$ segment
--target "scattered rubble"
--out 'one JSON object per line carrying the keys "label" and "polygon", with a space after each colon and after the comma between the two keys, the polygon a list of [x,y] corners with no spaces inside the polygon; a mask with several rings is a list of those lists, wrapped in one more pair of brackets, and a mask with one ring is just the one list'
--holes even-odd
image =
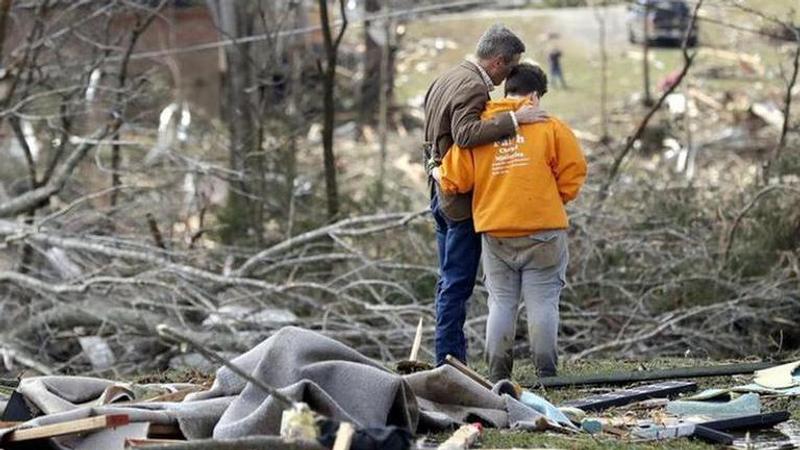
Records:
{"label": "scattered rubble", "polygon": [[[473,448],[485,427],[566,433],[588,433],[624,442],[650,441],[687,437],[736,448],[751,445],[753,440],[796,445],[798,427],[786,411],[765,411],[761,395],[800,395],[800,363],[720,366],[694,369],[698,375],[740,373],[758,366],[750,385],[708,390],[692,395],[683,395],[697,389],[697,382],[671,380],[649,385],[635,386],[572,400],[559,406],[507,379],[493,385],[481,375],[453,358],[441,367],[400,376],[339,342],[307,330],[288,326],[239,357],[227,362],[187,337],[187,343],[209,359],[225,361],[211,387],[191,384],[156,384],[140,385],[88,377],[46,376],[0,381],[3,415],[0,424],[0,446],[10,450],[29,442],[46,442],[58,449],[121,449],[138,448],[179,449],[233,448],[384,449],[434,448],[451,450]],[[412,442],[413,434],[458,428],[444,443]],[[409,361],[416,361],[421,339],[416,333]],[[652,378],[664,378],[667,370]],[[567,387],[581,382],[573,378]],[[770,430],[763,436],[755,430]]]}

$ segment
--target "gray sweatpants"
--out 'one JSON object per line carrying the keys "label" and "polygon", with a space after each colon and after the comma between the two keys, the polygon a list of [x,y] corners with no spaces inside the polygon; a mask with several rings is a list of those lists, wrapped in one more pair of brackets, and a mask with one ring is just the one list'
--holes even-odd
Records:
{"label": "gray sweatpants", "polygon": [[548,230],[523,237],[509,238],[497,238],[484,234],[482,239],[483,265],[489,297],[489,313],[486,332],[486,354],[491,381],[510,378],[513,366],[513,349],[518,308],[521,299],[525,301],[528,323],[528,333],[533,359],[539,376],[552,376],[556,374],[557,362],[557,338],[559,322],[559,300],[561,291],[565,284],[565,277],[568,258],[568,251],[566,230]]}

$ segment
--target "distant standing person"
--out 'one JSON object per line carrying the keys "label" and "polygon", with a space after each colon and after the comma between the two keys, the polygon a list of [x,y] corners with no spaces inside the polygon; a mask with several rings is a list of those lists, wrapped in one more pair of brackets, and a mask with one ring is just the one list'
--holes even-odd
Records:
{"label": "distant standing person", "polygon": [[568,88],[563,75],[563,71],[561,62],[562,52],[558,46],[554,46],[548,53],[548,60],[550,72],[550,77],[553,87],[556,87],[557,81],[560,82],[562,89],[567,89]]}
{"label": "distant standing person", "polygon": [[439,165],[450,147],[455,144],[465,149],[488,144],[514,135],[519,125],[546,120],[546,115],[535,106],[528,106],[481,120],[481,114],[490,98],[489,92],[502,83],[521,58],[526,46],[512,31],[497,23],[489,28],[478,41],[475,61],[463,61],[437,78],[428,89],[424,103],[425,116],[423,153],[431,194],[431,209],[435,222],[440,274],[435,293],[436,329],[435,341],[436,365],[441,365],[448,354],[466,363],[466,339],[463,328],[466,320],[467,302],[473,291],[481,254],[481,238],[475,232],[471,214],[472,193],[444,195],[430,177],[432,169]]}

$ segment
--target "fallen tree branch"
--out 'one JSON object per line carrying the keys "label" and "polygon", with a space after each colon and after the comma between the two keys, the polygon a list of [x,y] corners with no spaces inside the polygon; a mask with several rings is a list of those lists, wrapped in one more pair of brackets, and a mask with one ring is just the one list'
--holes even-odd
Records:
{"label": "fallen tree branch", "polygon": [[[65,184],[78,164],[85,156],[96,144],[84,141],[73,151],[61,167],[56,171],[54,175],[45,185],[24,193],[4,203],[0,204],[0,217],[9,217],[24,213],[36,207],[63,189]],[[92,135],[90,139],[92,141],[102,140],[112,129],[119,126],[119,122],[107,125]]]}
{"label": "fallen tree branch", "polygon": [[[408,213],[389,213],[345,219],[324,227],[313,230],[284,241],[260,252],[246,260],[233,274],[237,276],[246,276],[253,271],[256,265],[270,258],[297,246],[326,237],[333,233],[343,235],[353,236],[385,230],[405,225],[414,219],[428,213],[428,208],[416,212]],[[347,229],[352,227],[369,224],[375,222],[390,222],[385,224],[362,229]]]}

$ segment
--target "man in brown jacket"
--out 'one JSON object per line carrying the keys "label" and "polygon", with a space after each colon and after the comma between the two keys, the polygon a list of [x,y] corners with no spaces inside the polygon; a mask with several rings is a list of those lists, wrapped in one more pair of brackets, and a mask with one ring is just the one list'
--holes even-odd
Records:
{"label": "man in brown jacket", "polygon": [[[535,107],[529,106],[482,121],[480,116],[490,96],[489,92],[506,78],[513,67],[518,64],[525,47],[521,40],[508,29],[498,24],[489,28],[479,40],[475,62],[464,61],[435,80],[429,88],[425,98],[424,156],[427,174],[439,164],[447,151],[454,143],[463,148],[470,148],[486,144],[514,135],[520,124],[538,122],[546,119],[546,115]],[[480,236],[475,233],[471,215],[471,194],[446,195],[439,190],[437,184],[431,180],[431,210],[435,220],[440,273],[436,289],[436,362],[439,366],[449,354],[466,363],[466,340],[463,329],[466,318],[467,302],[472,293],[480,260],[481,246]]]}

